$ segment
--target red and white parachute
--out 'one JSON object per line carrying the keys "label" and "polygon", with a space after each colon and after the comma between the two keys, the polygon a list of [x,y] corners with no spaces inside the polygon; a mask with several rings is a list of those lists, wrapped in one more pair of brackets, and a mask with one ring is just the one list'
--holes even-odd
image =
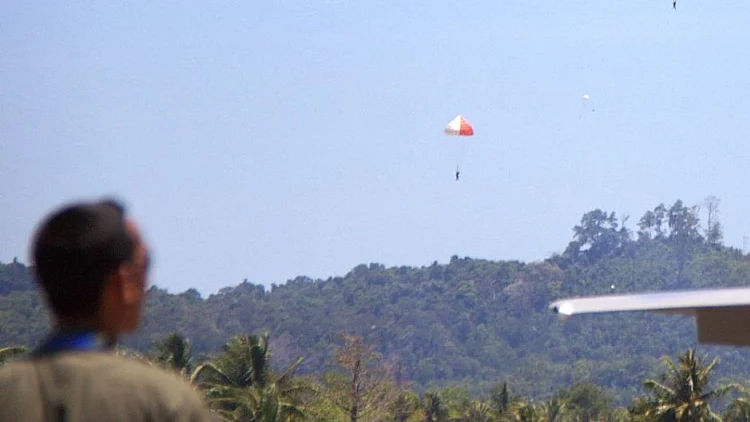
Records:
{"label": "red and white parachute", "polygon": [[462,115],[458,115],[445,127],[444,131],[446,135],[453,136],[473,136],[474,133],[473,128],[466,120]]}
{"label": "red and white parachute", "polygon": [[[462,115],[457,115],[453,120],[448,123],[444,130],[444,133],[449,136],[474,136],[474,131],[472,125],[468,123],[466,119]],[[460,172],[459,165],[458,163],[456,167],[455,178],[458,182]]]}

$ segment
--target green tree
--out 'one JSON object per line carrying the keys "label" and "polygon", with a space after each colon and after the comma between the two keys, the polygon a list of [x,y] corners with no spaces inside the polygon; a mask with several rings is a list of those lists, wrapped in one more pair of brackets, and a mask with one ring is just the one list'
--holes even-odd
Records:
{"label": "green tree", "polygon": [[712,195],[705,198],[704,204],[706,208],[707,214],[705,233],[706,242],[710,245],[715,246],[720,244],[723,239],[723,229],[718,217],[720,200],[716,197]]}
{"label": "green tree", "polygon": [[498,384],[494,387],[491,393],[490,397],[490,401],[492,404],[492,408],[496,415],[500,415],[505,413],[508,409],[510,404],[510,397],[507,382],[503,382],[502,385]]}
{"label": "green tree", "polygon": [[518,399],[513,401],[508,413],[504,419],[515,422],[536,422],[540,420],[539,407],[531,400]]}
{"label": "green tree", "polygon": [[422,404],[425,415],[425,422],[443,422],[448,420],[448,413],[437,392],[429,392],[426,393]]}
{"label": "green tree", "polygon": [[9,361],[13,359],[24,355],[28,352],[28,348],[24,346],[9,346],[0,348],[0,366]]}
{"label": "green tree", "polygon": [[301,398],[307,389],[307,385],[294,379],[294,375],[302,361],[301,357],[290,367],[277,375],[270,368],[270,354],[268,350],[268,333],[261,335],[236,335],[224,346],[223,353],[215,359],[198,366],[191,380],[202,388],[210,404],[223,419],[233,421],[268,422],[285,422],[305,419],[305,414]]}
{"label": "green tree", "polygon": [[461,414],[460,419],[461,422],[492,422],[495,418],[490,405],[478,399],[471,399]]}
{"label": "green tree", "polygon": [[654,239],[661,239],[665,236],[664,226],[667,210],[664,204],[659,204],[654,210],[646,212],[639,221],[638,225],[640,229],[638,233],[638,238],[647,240]]}
{"label": "green tree", "polygon": [[544,402],[539,405],[539,413],[543,421],[548,422],[560,422],[564,421],[568,414],[567,403],[562,399],[556,397]]}
{"label": "green tree", "polygon": [[630,240],[630,232],[618,220],[614,212],[608,213],[599,209],[585,213],[579,225],[574,226],[574,239],[567,247],[565,255],[577,259],[583,256],[589,262],[595,262],[607,256],[618,254]]}
{"label": "green tree", "polygon": [[391,407],[392,418],[394,422],[407,422],[413,417],[419,408],[419,397],[414,392],[407,390],[400,390],[398,393]]}
{"label": "green tree", "polygon": [[746,397],[738,397],[732,401],[726,411],[724,420],[727,422],[750,422],[750,400]]}
{"label": "green tree", "polygon": [[189,376],[193,368],[193,361],[190,343],[185,337],[178,333],[172,333],[160,341],[155,343],[153,347],[154,351],[151,355],[151,359],[162,366],[175,371],[184,376]]}
{"label": "green tree", "polygon": [[578,421],[585,422],[604,419],[610,415],[611,409],[612,399],[600,386],[590,382],[582,382],[575,384],[568,388],[559,391],[555,398],[559,400],[558,404],[564,401],[566,409],[573,418]]}
{"label": "green tree", "polygon": [[710,390],[710,383],[712,374],[719,361],[715,358],[707,363],[705,359],[697,357],[695,349],[690,349],[680,356],[677,363],[668,357],[663,357],[663,362],[666,367],[666,372],[662,373],[659,380],[647,379],[644,383],[648,396],[637,401],[634,407],[634,414],[646,420],[652,420],[664,422],[681,422],[720,421],[720,416],[712,411],[711,403],[724,396],[730,391],[740,387],[734,384],[721,385]]}

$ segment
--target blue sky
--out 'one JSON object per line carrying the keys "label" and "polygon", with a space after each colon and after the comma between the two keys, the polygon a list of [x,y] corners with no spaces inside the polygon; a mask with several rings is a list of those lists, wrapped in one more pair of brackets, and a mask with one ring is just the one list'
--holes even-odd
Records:
{"label": "blue sky", "polygon": [[[28,260],[29,235],[44,213],[64,202],[112,194],[123,198],[143,227],[156,256],[152,282],[175,293],[193,287],[206,295],[244,280],[267,285],[303,275],[319,278],[344,274],[359,263],[418,266],[447,261],[453,255],[492,259],[540,260],[563,250],[582,214],[597,207],[630,216],[630,228],[647,209],[679,199],[695,205],[712,193],[721,199],[720,212],[727,244],[739,246],[750,232],[750,194],[747,189],[750,70],[747,52],[749,4],[738,0],[715,3],[680,0],[675,11],[670,1],[472,2],[426,1],[320,1],[301,2],[34,2],[7,2],[0,15],[0,261]],[[460,112],[475,126],[474,138],[444,137],[442,128]],[[452,180],[460,161],[461,181]]]}

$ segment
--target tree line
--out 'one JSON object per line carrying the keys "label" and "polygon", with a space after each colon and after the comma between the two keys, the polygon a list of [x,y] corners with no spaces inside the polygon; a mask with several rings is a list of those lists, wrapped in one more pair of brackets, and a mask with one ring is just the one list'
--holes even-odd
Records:
{"label": "tree line", "polygon": [[[535,399],[515,394],[507,381],[498,382],[487,395],[473,396],[464,388],[454,386],[428,390],[420,394],[413,390],[409,381],[402,378],[401,362],[385,359],[359,336],[341,333],[339,343],[333,346],[332,367],[319,376],[302,376],[297,373],[303,357],[286,367],[274,366],[268,333],[257,335],[236,335],[223,345],[221,353],[206,359],[194,358],[189,340],[179,333],[173,333],[154,343],[148,352],[140,352],[121,346],[113,352],[148,365],[163,368],[188,381],[202,394],[207,404],[220,420],[241,422],[292,422],[296,421],[331,422],[589,422],[597,421],[618,422],[655,422],[750,421],[750,392],[743,382],[717,383],[713,378],[719,359],[700,354],[694,349],[685,350],[674,360],[666,356],[662,358],[662,372],[656,377],[642,380],[642,393],[625,406],[615,405],[613,399],[602,387],[590,382],[577,383],[561,389],[547,397]],[[29,348],[22,346],[0,347],[0,365],[25,356]]]}
{"label": "tree line", "polygon": [[[268,340],[278,367],[294,367],[300,377],[320,377],[334,366],[332,345],[341,342],[338,332],[360,337],[387,361],[399,361],[398,379],[409,380],[410,389],[419,395],[449,387],[465,389],[472,398],[486,395],[497,387],[498,379],[507,382],[517,396],[540,401],[569,386],[590,382],[600,387],[617,406],[629,406],[642,392],[642,380],[655,377],[661,366],[660,356],[696,347],[696,334],[693,318],[639,313],[585,316],[561,323],[547,307],[552,300],[568,296],[686,288],[739,286],[750,284],[750,258],[741,250],[723,245],[717,200],[708,200],[700,206],[687,206],[680,200],[648,210],[631,230],[627,218],[599,208],[586,213],[572,229],[572,239],[560,253],[536,262],[500,261],[454,256],[442,265],[437,262],[421,267],[386,267],[378,263],[360,264],[344,275],[315,280],[301,276],[270,287],[246,281],[203,298],[195,289],[173,294],[155,285],[149,290],[142,330],[122,343],[130,350],[146,353],[157,343],[176,331],[190,339],[191,350],[197,362],[221,354],[229,339],[249,333],[272,333]],[[0,344],[37,344],[50,327],[46,311],[31,278],[31,269],[18,261],[0,265]],[[707,352],[722,359],[714,373],[720,380],[750,376],[750,351],[741,348],[705,347]]]}

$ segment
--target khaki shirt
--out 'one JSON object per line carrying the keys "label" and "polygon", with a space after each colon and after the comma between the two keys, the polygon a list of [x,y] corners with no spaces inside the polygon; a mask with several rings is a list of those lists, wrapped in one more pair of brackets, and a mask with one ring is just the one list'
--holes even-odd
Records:
{"label": "khaki shirt", "polygon": [[10,362],[0,368],[0,422],[65,422],[146,421],[155,422],[168,421],[193,422],[216,421],[198,393],[189,383],[178,376],[161,369],[119,356],[112,352],[70,351],[43,358],[28,358]]}

